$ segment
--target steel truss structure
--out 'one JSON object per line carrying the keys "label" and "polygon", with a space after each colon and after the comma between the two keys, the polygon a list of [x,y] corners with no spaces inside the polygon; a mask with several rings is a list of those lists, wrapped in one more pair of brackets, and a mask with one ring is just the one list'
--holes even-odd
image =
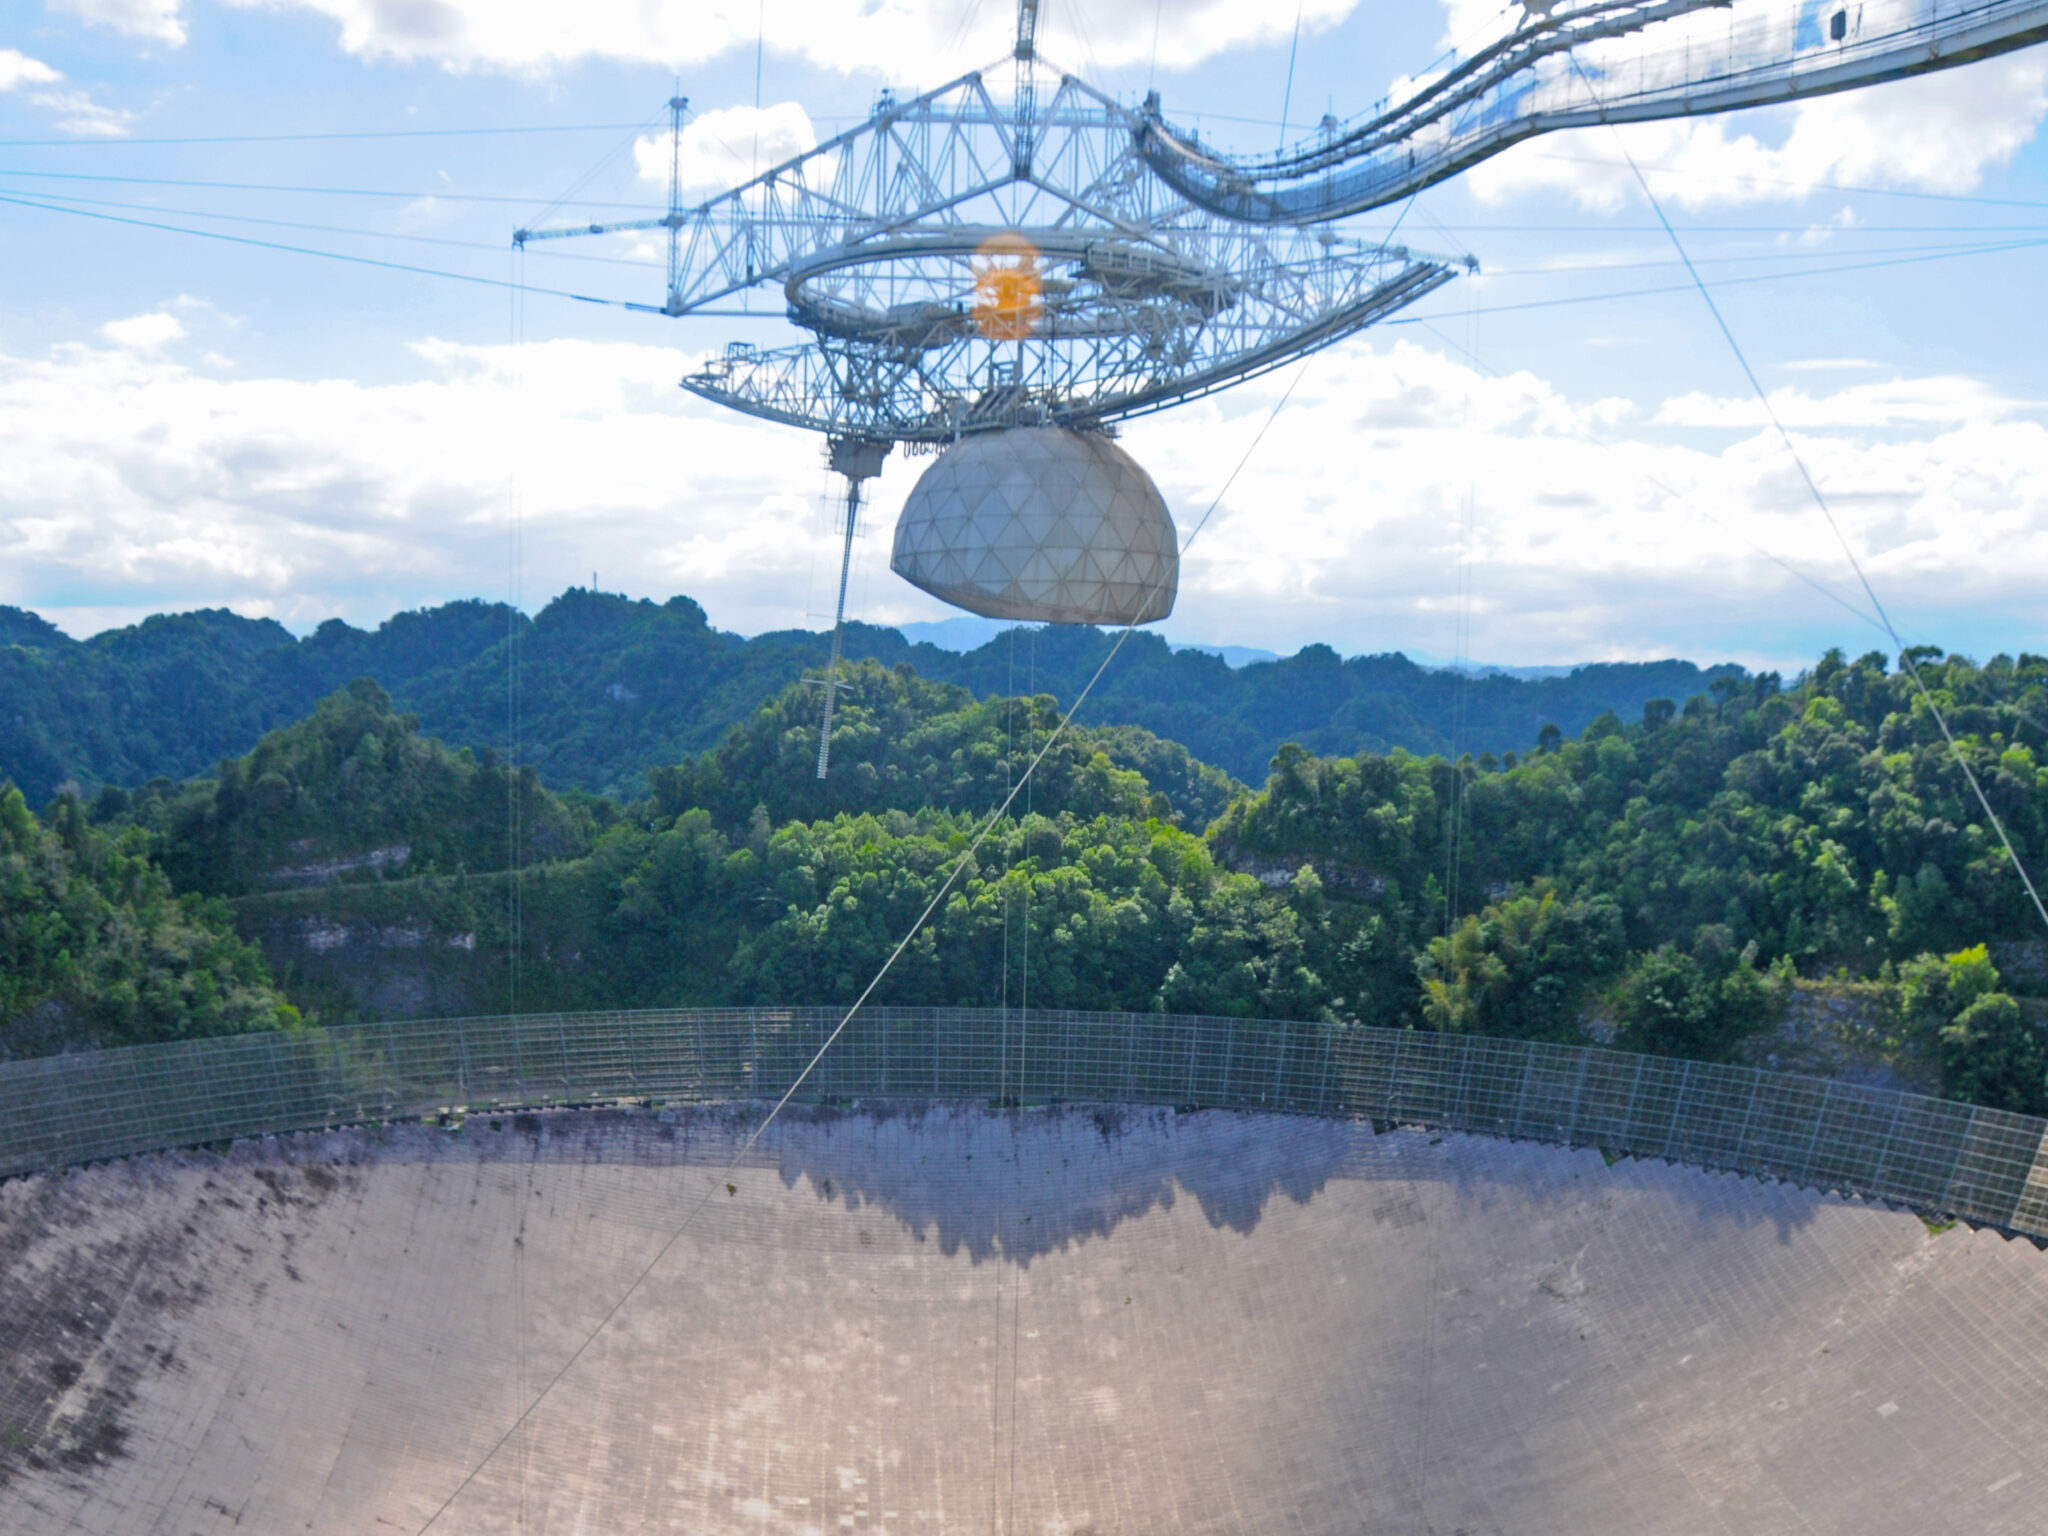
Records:
{"label": "steel truss structure", "polygon": [[1147,165],[1180,195],[1209,212],[1255,225],[1295,225],[1344,217],[1402,199],[1528,137],[1560,129],[1712,113],[1794,100],[1960,65],[2048,40],[2048,0],[1611,0],[1557,7],[1553,0],[1528,0],[1507,31],[1437,65],[1396,100],[1383,101],[1350,125],[1326,117],[1312,140],[1275,156],[1234,159],[1206,148],[1196,136],[1168,125],[1156,96],[1146,102],[1143,156]]}
{"label": "steel truss structure", "polygon": [[[1359,240],[1330,229],[1259,229],[1197,209],[1145,168],[1142,116],[1032,55],[1019,56],[1010,99],[1000,99],[985,72],[972,72],[915,99],[882,101],[869,121],[697,207],[681,207],[672,178],[671,211],[660,218],[517,233],[518,242],[658,229],[669,232],[668,290],[658,313],[682,317],[756,286],[780,285],[790,320],[817,340],[764,352],[741,344],[684,382],[686,388],[738,410],[848,440],[938,443],[987,427],[1042,423],[1093,426],[1210,392],[1358,331],[1449,281],[1462,261]],[[1015,326],[988,327],[978,287],[993,264],[1030,264],[1034,302]]]}
{"label": "steel truss structure", "polygon": [[1728,110],[1846,89],[1987,57],[2048,38],[2048,0],[1528,0],[1501,34],[1440,66],[1348,128],[1327,117],[1311,143],[1266,159],[1233,161],[1168,125],[1156,93],[1136,112],[1037,57],[1036,0],[1020,0],[1008,98],[979,70],[904,102],[885,95],[867,122],[692,208],[680,198],[684,99],[672,100],[669,210],[658,218],[515,233],[515,242],[664,229],[668,239],[667,297],[649,311],[679,318],[758,285],[780,284],[790,320],[814,340],[766,351],[738,343],[681,382],[690,391],[744,413],[825,433],[848,486],[839,611],[817,772],[825,776],[858,489],[895,443],[939,445],[979,431],[1022,426],[1094,428],[1221,389],[1357,332],[1448,282],[1461,263],[1347,236],[1335,221],[1405,197],[1527,137],[1554,129]]}
{"label": "steel truss structure", "polygon": [[1069,337],[1053,327],[1021,346],[955,330],[926,346],[897,348],[825,336],[810,344],[762,351],[739,343],[682,382],[693,393],[752,415],[825,432],[834,438],[941,444],[987,427],[1024,424],[1094,426],[1158,410],[1257,375],[1383,318],[1451,279],[1452,265],[1391,246],[1355,263],[1323,261],[1270,271],[1267,288],[1240,294],[1228,308],[1209,320],[1151,312],[1136,302],[1130,324]]}

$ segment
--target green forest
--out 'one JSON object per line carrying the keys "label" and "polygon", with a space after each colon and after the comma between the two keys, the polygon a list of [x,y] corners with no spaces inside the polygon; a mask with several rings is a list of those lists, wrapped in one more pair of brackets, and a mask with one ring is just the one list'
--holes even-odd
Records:
{"label": "green forest", "polygon": [[[156,777],[187,779],[252,750],[263,733],[306,717],[318,701],[358,677],[372,679],[440,741],[529,763],[551,784],[631,800],[649,791],[649,774],[716,745],[768,698],[826,661],[830,637],[804,630],[744,637],[716,630],[688,596],[657,604],[572,587],[530,618],[506,605],[469,600],[397,615],[371,632],[331,619],[301,641],[278,624],[217,609],[163,616],[76,642],[36,615],[0,606],[0,773],[40,805],[65,787],[135,786]],[[1132,636],[1094,693],[1094,719],[1144,727],[1247,782],[1261,781],[1273,753],[1290,740],[1318,752],[1507,750],[1528,746],[1547,723],[1572,736],[1609,708],[1631,718],[1652,696],[1684,697],[1740,670],[1674,661],[1593,665],[1534,681],[1427,670],[1397,654],[1343,659],[1325,645],[1241,669],[1143,632]],[[1117,639],[1093,628],[1017,629],[965,655],[907,641],[896,630],[849,624],[846,653],[970,688],[978,697],[1045,694],[1071,701]]]}
{"label": "green forest", "polygon": [[[1723,671],[1692,693],[1599,712],[1571,733],[1545,720],[1516,747],[1446,755],[1395,747],[1336,754],[1282,741],[1252,787],[1186,745],[1104,708],[1061,734],[1057,694],[971,687],[869,658],[847,669],[829,779],[816,779],[818,687],[793,678],[699,749],[650,765],[638,792],[605,794],[431,733],[378,682],[358,677],[203,773],[57,791],[39,817],[17,788],[0,805],[1,1048],[14,1056],[75,1045],[433,1013],[853,1000],[935,897],[934,916],[874,994],[876,1002],[1228,1013],[1580,1042],[1703,1059],[1770,1061],[1785,1022],[1825,1001],[1865,1070],[1981,1103],[2048,1111],[2048,931],[1957,762],[1960,752],[2030,868],[2048,840],[2048,658],[1998,656],[1981,665],[1925,648],[1918,669],[1956,736],[1955,753],[1911,679],[1885,656],[1830,653],[1795,681]],[[1004,817],[988,818],[1038,761]]]}

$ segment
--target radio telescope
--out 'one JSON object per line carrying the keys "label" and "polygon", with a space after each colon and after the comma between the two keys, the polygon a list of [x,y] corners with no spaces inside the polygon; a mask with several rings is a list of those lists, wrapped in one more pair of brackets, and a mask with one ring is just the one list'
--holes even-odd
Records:
{"label": "radio telescope", "polygon": [[1143,115],[1045,62],[1036,52],[1037,0],[1022,0],[1008,81],[978,70],[913,99],[882,98],[868,121],[696,207],[683,205],[679,169],[685,100],[671,101],[670,209],[660,218],[516,232],[515,242],[660,229],[669,234],[667,297],[649,311],[680,318],[745,290],[775,283],[806,342],[767,350],[739,343],[682,381],[687,390],[750,415],[824,433],[846,491],[840,583],[818,767],[826,774],[850,555],[863,486],[895,445],[945,452],[912,497],[923,518],[899,530],[893,568],[956,607],[1022,621],[1136,623],[1171,612],[1178,560],[1171,520],[1144,470],[1104,438],[1114,423],[1216,391],[1352,334],[1442,286],[1466,262],[1357,238],[1335,228],[1258,228],[1197,208],[1145,167]]}
{"label": "radio telescope", "polygon": [[680,318],[742,291],[777,283],[805,343],[765,350],[738,342],[681,382],[693,393],[751,415],[824,433],[846,490],[840,582],[818,765],[825,776],[859,489],[895,445],[945,452],[920,483],[896,538],[891,568],[940,599],[985,615],[1044,622],[1146,623],[1171,613],[1178,571],[1172,520],[1142,467],[1103,438],[1117,422],[1213,392],[1340,340],[1416,301],[1477,262],[1349,236],[1336,221],[1413,194],[1531,135],[1573,126],[1664,118],[1786,101],[1965,63],[2048,39],[2048,0],[1872,0],[1852,8],[1832,0],[1528,0],[1500,34],[1441,64],[1349,125],[1327,116],[1311,141],[1269,158],[1232,159],[1169,125],[1156,92],[1134,110],[1043,61],[1036,49],[1038,0],[1020,0],[1007,100],[981,70],[901,102],[885,94],[867,122],[695,207],[683,204],[679,171],[686,100],[672,99],[669,210],[659,218],[515,232],[515,242],[660,229],[669,235],[665,302],[636,308]]}

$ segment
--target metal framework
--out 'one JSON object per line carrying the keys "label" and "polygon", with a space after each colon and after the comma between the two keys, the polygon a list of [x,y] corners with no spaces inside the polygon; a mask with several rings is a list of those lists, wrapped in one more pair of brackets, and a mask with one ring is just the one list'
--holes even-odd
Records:
{"label": "metal framework", "polygon": [[972,432],[1027,425],[1095,429],[1248,379],[1369,325],[1448,282],[1460,263],[1322,229],[1258,229],[1197,208],[1145,168],[1145,119],[1037,56],[1037,0],[1020,0],[1007,101],[978,70],[908,101],[884,95],[869,121],[692,208],[681,203],[681,144],[687,101],[671,99],[670,207],[660,218],[515,232],[515,243],[661,229],[669,236],[666,302],[637,308],[680,318],[755,286],[780,285],[790,321],[814,339],[766,352],[740,342],[681,382],[691,392],[750,415],[825,433],[846,487],[840,589],[816,770],[826,777],[859,487],[897,442],[938,446]]}
{"label": "metal framework", "polygon": [[680,170],[686,100],[671,100],[670,206],[660,218],[515,232],[515,242],[664,229],[669,240],[666,302],[638,308],[679,318],[754,286],[781,285],[789,320],[814,339],[769,351],[738,343],[681,382],[694,393],[750,415],[825,433],[847,486],[840,593],[817,767],[826,776],[846,585],[861,486],[895,443],[939,445],[973,432],[1024,425],[1094,428],[1218,390],[1357,332],[1448,282],[1460,263],[1346,236],[1334,222],[1413,193],[1521,140],[1557,128],[1725,111],[1949,67],[2048,38],[2048,0],[1589,0],[1530,0],[1502,34],[1434,69],[1397,103],[1383,102],[1349,128],[1328,117],[1311,143],[1263,160],[1233,161],[1167,125],[1156,93],[1135,113],[1037,55],[1038,0],[1020,0],[1007,101],[979,70],[905,102],[884,94],[869,121],[692,208],[682,204]]}
{"label": "metal framework", "polygon": [[[1841,1081],[1575,1046],[1286,1020],[1141,1014],[867,1007],[803,1082],[806,1095],[823,1102],[868,1098],[1113,1102],[1356,1117],[1583,1146],[1792,1180],[2048,1237],[2048,1121]],[[0,1176],[230,1138],[474,1111],[629,1100],[773,1102],[795,1083],[844,1015],[823,1007],[683,1010],[425,1020],[196,1039],[0,1064]]]}
{"label": "metal framework", "polygon": [[1146,103],[1143,158],[1160,178],[1197,207],[1253,225],[1294,225],[1344,217],[1399,200],[1531,136],[1559,129],[1721,112],[1831,93],[1963,64],[2048,40],[2048,0],[1598,0],[1566,6],[1528,0],[1503,33],[1435,64],[1396,100],[1384,100],[1348,125],[1326,117],[1311,140],[1274,156],[1232,159],[1166,122],[1156,95]]}
{"label": "metal framework", "polygon": [[1149,413],[1257,375],[1390,315],[1451,279],[1451,265],[1388,246],[1351,261],[1315,260],[1293,269],[1271,266],[1259,288],[1242,290],[1211,319],[1175,314],[1173,303],[1132,299],[1126,319],[1077,336],[1054,330],[1022,346],[955,329],[925,346],[896,348],[829,337],[804,345],[762,351],[740,342],[683,381],[685,389],[752,415],[845,437],[939,444],[993,426],[1036,424],[1091,426]]}
{"label": "metal framework", "polygon": [[[681,318],[755,286],[780,286],[790,320],[816,340],[764,352],[741,343],[683,383],[694,392],[747,413],[853,440],[942,443],[969,431],[1031,422],[1094,426],[1216,390],[1359,330],[1434,290],[1467,263],[1317,229],[1256,229],[1197,209],[1145,168],[1143,116],[1037,58],[1025,9],[1009,99],[1000,99],[987,72],[973,72],[909,101],[883,98],[870,120],[697,207],[682,207],[673,173],[670,212],[658,218],[516,232],[518,242],[663,229],[671,242],[666,301],[647,310]],[[1010,261],[1032,266],[1034,301],[1014,326],[987,326],[983,287],[991,266]],[[680,135],[683,103],[676,101],[671,132]]]}

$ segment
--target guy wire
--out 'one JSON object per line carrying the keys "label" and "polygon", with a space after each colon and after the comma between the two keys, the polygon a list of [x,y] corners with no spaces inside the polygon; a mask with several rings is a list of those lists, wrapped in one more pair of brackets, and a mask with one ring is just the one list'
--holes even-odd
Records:
{"label": "guy wire", "polygon": [[[1875,616],[1747,534],[1742,529],[1724,521],[1703,505],[1683,504],[1680,491],[1638,465],[1632,467],[1634,473],[1671,503],[1684,505],[1684,509],[1745,544],[1752,551],[1864,625],[1890,638],[1884,624]],[[2041,733],[2048,742],[2048,719],[2027,706],[2022,698],[2000,698],[1980,675],[1966,684],[1982,701],[2011,709],[2020,720]],[[1475,368],[1495,379],[1505,377],[1482,356],[1427,320],[1421,326],[1448,347],[1462,355]],[[1593,447],[1611,451],[1616,445],[1590,432],[1580,438]]]}
{"label": "guy wire", "polygon": [[[757,0],[757,42],[754,90],[754,111],[752,144],[749,177],[750,181],[758,175],[761,100],[765,41],[765,0]],[[680,97],[680,86],[676,93]]]}
{"label": "guy wire", "polygon": [[[1023,855],[1022,919],[1020,938],[1018,1052],[1019,1095],[1020,1101],[1028,1051],[1030,958],[1032,929],[1032,908],[1035,891],[1035,863],[1029,840],[1029,823],[1033,814],[1035,787],[1028,774],[1022,786],[1026,803],[1018,825]],[[1035,741],[1035,654],[1038,629],[1034,626],[1027,634],[1027,690],[1025,718],[1028,741]]]}
{"label": "guy wire", "polygon": [[[1007,1076],[1010,1018],[1008,1006],[1011,904],[1010,874],[1014,866],[1014,836],[1006,834],[1002,896],[1002,924],[999,1030],[999,1101],[1007,1102]],[[990,1261],[994,1275],[996,1302],[991,1339],[990,1394],[991,1430],[991,1455],[989,1479],[989,1527],[994,1533],[999,1445],[999,1396],[1001,1373],[1001,1334],[1002,1266],[998,1255]],[[1014,684],[1016,627],[1008,631],[1008,681],[1006,691],[1006,747],[1004,757],[1006,796],[1014,781]]]}
{"label": "guy wire", "polygon": [[[990,812],[912,924],[800,1072],[724,1167],[727,1174],[737,1168],[806,1082],[947,897],[956,882],[1073,721],[1138,625],[1135,620],[1127,623],[1046,740],[1029,761],[1020,782],[1009,789],[1002,803]],[[492,1443],[418,1529],[415,1536],[425,1536],[528,1420],[587,1352],[676,1245],[709,1202],[719,1183],[714,1180],[658,1249],[505,1431]],[[1182,556],[1193,545],[1295,392],[1314,358],[1305,357],[1254,437],[1180,547]],[[1147,599],[1164,584],[1164,577],[1147,594]]]}
{"label": "guy wire", "polygon": [[[1004,1530],[1005,1536],[1014,1536],[1019,1366],[1018,1352],[1021,1329],[1021,1295],[1023,1272],[1020,1266],[1012,1297],[1009,1493]],[[1021,955],[1018,1076],[1020,1108],[1028,1063],[1029,1016],[1028,1005],[1031,904],[1034,884],[1027,845]],[[1038,628],[1032,628],[1027,638],[1027,688],[1035,698],[1035,656]],[[1020,1196],[1022,1191],[1021,1148],[1015,1136],[1013,1120],[1012,1155]],[[1029,822],[1033,801],[1033,787],[1027,783],[1025,822]],[[1035,731],[1033,706],[1027,702],[1027,731]]]}
{"label": "guy wire", "polygon": [[[508,941],[507,965],[508,1013],[519,1013],[522,924],[522,813],[521,776],[522,738],[519,618],[523,584],[523,514],[520,479],[515,469],[509,488],[507,639],[506,643],[507,777],[507,879]],[[518,395],[524,398],[524,320],[521,287],[516,281],[510,293],[510,324],[512,357]],[[523,253],[514,247],[513,260],[516,278],[523,278]]]}
{"label": "guy wire", "polygon": [[[1450,742],[1450,825],[1446,845],[1446,867],[1444,935],[1448,942],[1458,918],[1466,785],[1461,763],[1462,728],[1467,701],[1471,551],[1475,522],[1477,457],[1467,444],[1468,482],[1464,503],[1457,573],[1453,653],[1454,682]],[[1468,283],[1467,341],[1474,342],[1476,291]],[[1464,407],[1464,430],[1470,436],[1474,389],[1468,378]]]}
{"label": "guy wire", "polygon": [[1732,330],[1690,258],[1683,243],[1615,124],[1607,120],[1605,106],[1573,57],[1572,66],[1586,84],[1633,175],[1742,370],[1772,426],[1793,461],[1810,496],[1829,527],[1880,623],[1899,653],[1900,662],[1936,722],[1952,758],[1992,826],[2044,925],[2048,927],[2048,910],[2012,840],[1956,740],[1943,713],[1922,676],[1911,649],[1904,642],[1806,462],[1771,401]]}
{"label": "guy wire", "polygon": [[[509,456],[516,467],[510,483],[510,596],[506,653],[508,730],[507,794],[508,1011],[516,1017],[519,1010],[520,958],[523,932],[522,845],[520,764],[522,735],[519,665],[519,618],[523,584],[523,528],[522,485],[517,469],[518,447]],[[526,1331],[524,1245],[526,1202],[522,1189],[512,1255],[514,1303],[515,1393],[523,1399],[526,1374]],[[523,246],[512,251],[515,282],[509,293],[511,343],[516,392],[523,405],[526,396]],[[516,1450],[518,1490],[517,1531],[526,1531],[527,1488],[531,1445],[529,1434],[520,1434]],[[524,421],[514,440],[524,441]]]}
{"label": "guy wire", "polygon": [[1278,150],[1285,150],[1292,89],[1296,65],[1303,8],[1305,0],[1297,0],[1297,10],[1294,22],[1278,137]]}

